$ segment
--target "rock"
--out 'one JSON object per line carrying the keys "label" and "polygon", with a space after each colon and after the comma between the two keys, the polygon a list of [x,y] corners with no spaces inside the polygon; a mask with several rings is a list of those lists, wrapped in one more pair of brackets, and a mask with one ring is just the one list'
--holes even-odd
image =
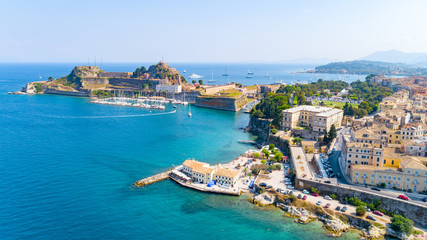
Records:
{"label": "rock", "polygon": [[367,237],[370,239],[384,239],[384,235],[386,234],[386,230],[379,228],[373,225],[371,225],[371,226],[366,232]]}
{"label": "rock", "polygon": [[323,221],[325,227],[332,233],[339,235],[350,228],[350,226],[339,219],[338,218],[328,219],[330,218],[319,217],[319,220]]}
{"label": "rock", "polygon": [[254,203],[257,204],[264,206],[273,204],[275,199],[275,196],[271,194],[266,192],[267,193],[260,194],[254,197]]}

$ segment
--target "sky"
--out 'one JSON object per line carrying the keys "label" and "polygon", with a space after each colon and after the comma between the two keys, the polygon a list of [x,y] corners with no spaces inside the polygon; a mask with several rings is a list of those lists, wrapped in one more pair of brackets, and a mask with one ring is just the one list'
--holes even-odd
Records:
{"label": "sky", "polygon": [[163,59],[168,62],[280,62],[303,58],[351,60],[363,57],[377,51],[395,49],[406,52],[427,52],[427,1],[423,0],[367,0],[277,1],[227,0],[203,1],[199,0],[111,1],[74,0],[70,1],[7,1],[0,1],[0,62],[84,62],[103,59],[104,62],[151,62]]}

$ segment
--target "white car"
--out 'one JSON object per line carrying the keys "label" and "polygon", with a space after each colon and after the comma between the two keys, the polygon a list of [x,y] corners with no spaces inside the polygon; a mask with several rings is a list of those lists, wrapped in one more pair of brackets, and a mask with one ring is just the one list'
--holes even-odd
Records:
{"label": "white car", "polygon": [[327,195],[323,198],[327,200],[331,200],[333,199],[329,196]]}

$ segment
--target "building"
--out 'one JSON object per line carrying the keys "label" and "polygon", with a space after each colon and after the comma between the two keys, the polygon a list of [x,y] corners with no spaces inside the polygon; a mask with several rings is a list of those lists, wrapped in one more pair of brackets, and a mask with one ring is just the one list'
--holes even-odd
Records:
{"label": "building", "polygon": [[422,124],[418,123],[409,123],[402,127],[401,132],[401,136],[402,140],[409,139],[416,139],[420,137],[424,136],[424,130]]}
{"label": "building", "polygon": [[388,100],[390,101],[384,101],[380,103],[379,104],[378,108],[378,112],[381,112],[395,109],[397,106],[396,107],[396,102],[394,101]]}
{"label": "building", "polygon": [[351,179],[354,184],[363,184],[375,186],[381,184],[385,184],[386,188],[392,188],[404,190],[410,190],[416,192],[427,191],[427,167],[420,162],[415,158],[408,156],[402,156],[398,166],[387,166],[379,167],[368,165],[355,165],[351,167]]}
{"label": "building", "polygon": [[341,123],[343,118],[343,110],[339,109],[325,107],[315,106],[304,105],[284,110],[282,111],[283,119],[281,124],[283,129],[293,129],[298,126],[311,128],[313,132],[320,136],[326,132],[324,131],[328,131],[333,124],[337,128],[341,127]]}
{"label": "building", "polygon": [[234,186],[237,183],[239,172],[237,171],[227,169],[219,168],[214,172],[214,176],[213,179],[218,183],[224,185]]}
{"label": "building", "polygon": [[402,144],[406,155],[423,157],[427,157],[427,137],[422,137],[418,139],[408,140],[404,140]]}
{"label": "building", "polygon": [[226,169],[221,167],[221,165],[211,166],[207,163],[205,163],[190,159],[184,161],[183,166],[182,172],[191,178],[195,182],[206,184],[213,180],[222,185],[234,186],[237,182],[239,174],[239,171],[232,170]]}
{"label": "building", "polygon": [[182,92],[182,86],[180,85],[169,85],[163,84],[160,84],[156,85],[156,91],[159,92],[164,92],[174,93],[178,93]]}
{"label": "building", "polygon": [[305,153],[314,153],[315,149],[315,147],[316,141],[303,141],[302,140],[301,145]]}

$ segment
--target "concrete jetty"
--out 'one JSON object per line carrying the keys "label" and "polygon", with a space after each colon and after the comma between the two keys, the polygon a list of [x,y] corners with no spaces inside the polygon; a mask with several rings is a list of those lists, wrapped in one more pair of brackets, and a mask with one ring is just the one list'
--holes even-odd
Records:
{"label": "concrete jetty", "polygon": [[142,179],[134,183],[136,186],[140,187],[154,183],[160,181],[164,180],[170,177],[169,176],[169,175],[172,170],[167,170],[169,171],[162,172],[158,174]]}

